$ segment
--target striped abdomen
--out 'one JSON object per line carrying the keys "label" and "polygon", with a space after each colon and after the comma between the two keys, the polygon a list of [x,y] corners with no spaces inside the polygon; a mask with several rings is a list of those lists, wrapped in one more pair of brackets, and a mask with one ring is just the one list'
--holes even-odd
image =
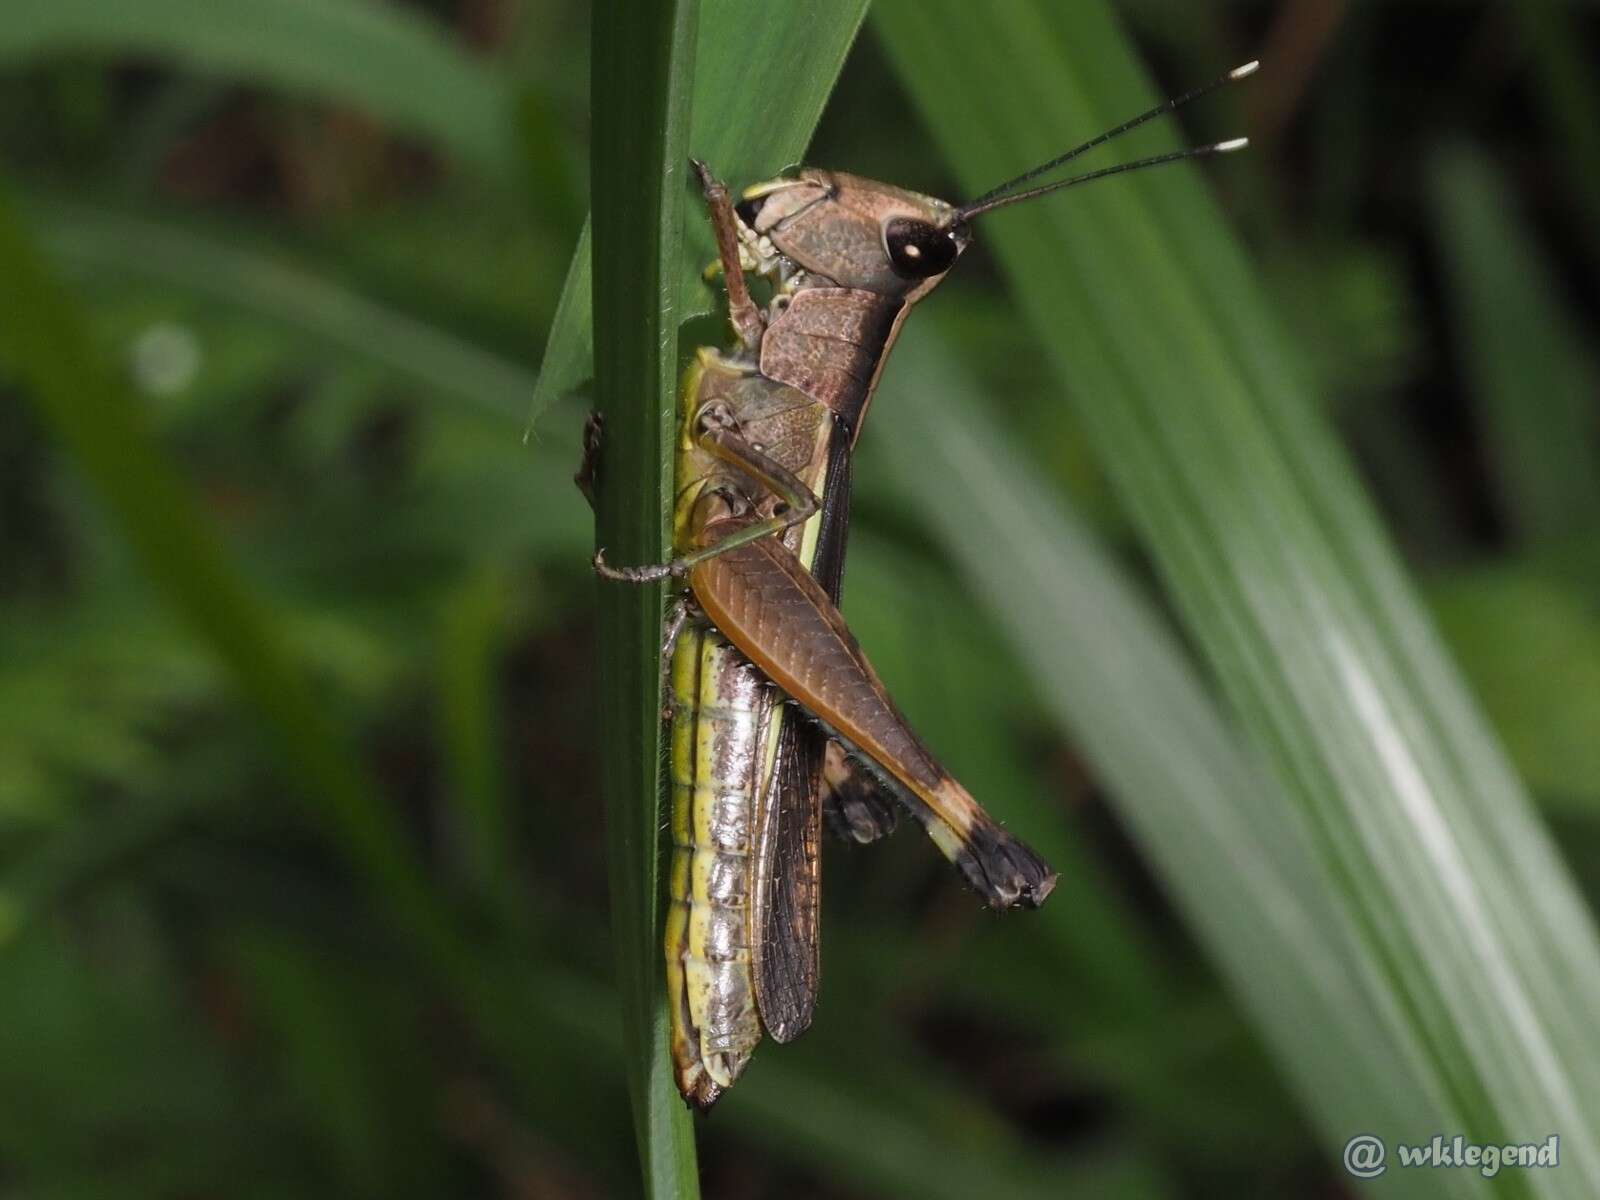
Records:
{"label": "striped abdomen", "polygon": [[671,664],[671,865],[666,950],[673,1056],[680,1089],[687,1098],[704,1108],[739,1075],[762,1035],[753,980],[749,889],[758,791],[770,778],[777,729],[775,692],[760,671],[709,625],[696,619],[680,633]]}

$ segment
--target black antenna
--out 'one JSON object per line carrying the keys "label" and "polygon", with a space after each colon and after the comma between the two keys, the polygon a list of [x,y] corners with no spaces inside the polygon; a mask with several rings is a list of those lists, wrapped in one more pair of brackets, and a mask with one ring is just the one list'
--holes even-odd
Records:
{"label": "black antenna", "polygon": [[1171,152],[1101,169],[1028,190],[966,205],[955,212],[954,221],[964,221],[984,213],[1050,193],[1118,174],[1184,160],[1237,151],[1249,145],[1249,138],[1238,138],[1222,142]]}
{"label": "black antenna", "polygon": [[[963,217],[979,211],[988,211],[992,206],[988,202],[1015,187],[1050,171],[1154,119],[1174,111],[1219,88],[1248,77],[1260,68],[1260,60],[1253,60],[1210,82],[1165,102],[992,189],[967,204],[961,211]],[[1168,156],[1159,156],[1148,163],[1128,164],[1128,168],[1137,165],[1154,165],[1159,162],[1172,161]],[[1217,152],[1214,146],[1199,149],[1200,154]],[[1073,182],[1084,182],[1087,176]],[[1036,190],[1026,195],[1041,194]]]}

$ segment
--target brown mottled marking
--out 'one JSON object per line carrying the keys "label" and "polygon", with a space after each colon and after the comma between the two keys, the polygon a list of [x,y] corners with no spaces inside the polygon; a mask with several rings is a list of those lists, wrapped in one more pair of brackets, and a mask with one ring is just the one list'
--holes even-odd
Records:
{"label": "brown mottled marking", "polygon": [[859,426],[890,337],[906,304],[902,298],[867,291],[839,288],[813,288],[798,292],[787,306],[771,320],[761,345],[760,364],[763,375],[795,388],[830,408],[853,431]]}

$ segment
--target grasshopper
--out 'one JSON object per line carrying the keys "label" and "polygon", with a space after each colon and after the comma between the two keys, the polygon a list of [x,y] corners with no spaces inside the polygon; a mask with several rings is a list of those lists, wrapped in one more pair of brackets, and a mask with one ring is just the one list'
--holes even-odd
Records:
{"label": "grasshopper", "polygon": [[[695,160],[719,254],[706,276],[724,279],[733,348],[700,347],[682,380],[671,563],[615,568],[597,550],[594,570],[606,580],[636,583],[682,577],[688,589],[675,603],[662,653],[670,738],[672,854],[665,945],[671,1048],[677,1085],[688,1103],[706,1109],[737,1079],[764,1033],[786,1043],[808,1028],[817,995],[820,838],[823,821],[844,837],[866,843],[893,829],[897,805],[908,809],[986,903],[997,908],[1041,905],[1057,878],[1044,861],[992,819],[924,746],[889,696],[839,613],[853,449],[885,361],[911,309],[931,292],[970,245],[973,218],[1006,206],[1118,173],[1244,147],[1242,138],[1146,158],[1022,190],[1019,186],[1148,121],[1258,69],[1252,62],[1098,136],[961,206],[847,174],[811,169],[750,187],[737,203],[704,164]],[[578,482],[590,495],[600,430],[596,415]],[[774,291],[764,308],[753,301],[745,273],[765,278]]]}

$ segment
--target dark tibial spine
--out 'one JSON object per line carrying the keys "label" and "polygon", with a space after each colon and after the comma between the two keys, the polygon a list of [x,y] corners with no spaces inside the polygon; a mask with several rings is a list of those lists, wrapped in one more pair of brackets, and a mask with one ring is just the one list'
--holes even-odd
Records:
{"label": "dark tibial spine", "polygon": [[757,784],[771,773],[776,705],[772,688],[757,669],[702,619],[690,621],[680,633],[671,661],[671,779],[672,783],[670,897],[665,944],[673,1060],[682,1094],[703,1107],[736,1079],[762,1036],[753,980],[749,926],[752,835]]}

